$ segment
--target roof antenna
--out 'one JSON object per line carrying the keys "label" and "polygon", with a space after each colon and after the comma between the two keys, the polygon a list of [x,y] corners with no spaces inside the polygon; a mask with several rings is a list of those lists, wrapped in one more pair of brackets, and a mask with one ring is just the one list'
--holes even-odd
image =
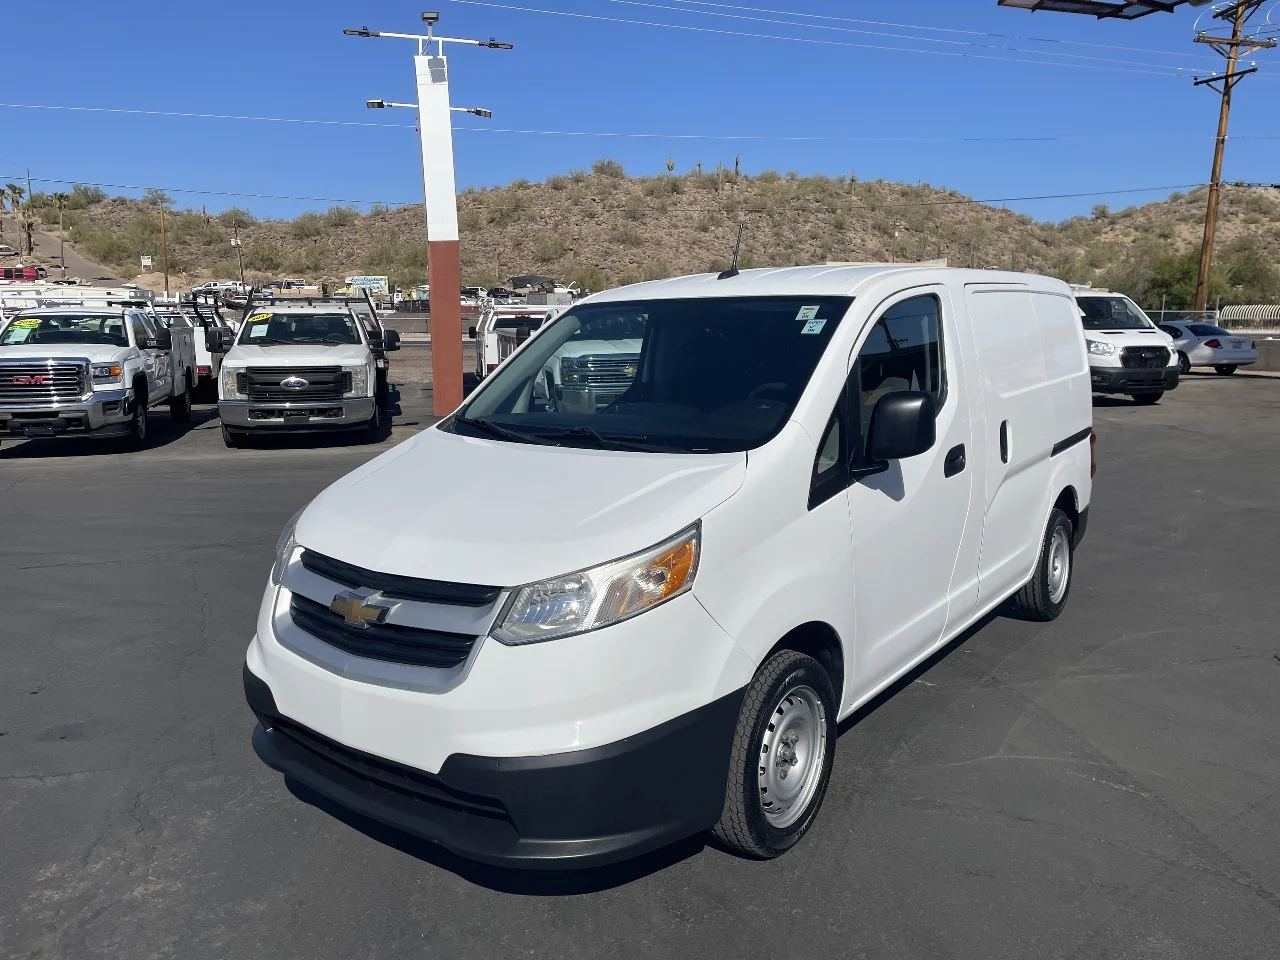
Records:
{"label": "roof antenna", "polygon": [[744,225],[740,224],[731,266],[726,270],[717,275],[719,280],[729,279],[739,275],[740,272],[738,268],[739,254],[743,235]]}

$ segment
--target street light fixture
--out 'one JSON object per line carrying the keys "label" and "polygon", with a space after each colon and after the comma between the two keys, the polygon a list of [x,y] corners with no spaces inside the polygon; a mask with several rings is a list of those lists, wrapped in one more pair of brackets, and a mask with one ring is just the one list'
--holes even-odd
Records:
{"label": "street light fixture", "polygon": [[439,11],[423,11],[420,19],[428,26],[426,35],[372,31],[366,27],[343,30],[344,35],[366,38],[373,37],[416,41],[418,48],[414,59],[417,91],[417,105],[380,100],[367,100],[367,109],[416,106],[422,155],[430,285],[430,319],[434,412],[441,417],[453,411],[463,400],[460,285],[461,278],[456,187],[450,114],[455,111],[490,119],[493,112],[485,108],[453,108],[450,104],[445,43],[452,43],[502,50],[513,50],[513,44],[493,38],[483,40],[436,36],[434,30],[440,18]]}

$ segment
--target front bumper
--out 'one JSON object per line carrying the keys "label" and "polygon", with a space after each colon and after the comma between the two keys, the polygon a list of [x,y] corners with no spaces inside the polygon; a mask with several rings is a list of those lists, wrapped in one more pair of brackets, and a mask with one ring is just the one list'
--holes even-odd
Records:
{"label": "front bumper", "polygon": [[364,426],[374,415],[374,397],[322,401],[259,402],[218,400],[218,410],[223,425],[239,430],[282,432],[336,430],[341,430]]}
{"label": "front bumper", "polygon": [[131,414],[130,391],[126,389],[98,390],[74,400],[45,401],[0,404],[0,436],[41,437],[73,435],[115,436],[127,433]]}
{"label": "front bumper", "polygon": [[252,737],[255,750],[267,765],[346,808],[474,860],[507,867],[585,867],[620,861],[693,835],[713,826],[722,811],[731,745],[744,690],[738,689],[702,707],[623,740],[593,748],[540,756],[490,757],[452,753],[435,775],[349,748],[281,715],[269,686],[245,665],[243,673],[246,698],[259,722]]}
{"label": "front bumper", "polygon": [[1113,367],[1100,367],[1090,366],[1091,389],[1096,393],[1146,393],[1158,391],[1162,392],[1174,389],[1178,386],[1178,372],[1176,367],[1148,369]]}

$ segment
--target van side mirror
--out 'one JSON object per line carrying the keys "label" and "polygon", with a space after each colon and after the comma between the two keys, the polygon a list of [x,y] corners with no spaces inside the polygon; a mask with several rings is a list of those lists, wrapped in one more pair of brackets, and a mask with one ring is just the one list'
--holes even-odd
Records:
{"label": "van side mirror", "polygon": [[390,351],[395,351],[400,349],[400,336],[398,332],[394,330],[386,330],[383,336],[383,345],[385,350]]}
{"label": "van side mirror", "polygon": [[887,470],[890,462],[920,455],[932,448],[936,440],[936,410],[932,395],[916,391],[899,391],[884,395],[876,404],[869,426],[866,453],[860,462],[855,462],[851,471],[855,479]]}
{"label": "van side mirror", "polygon": [[157,330],[155,338],[145,338],[139,345],[144,349],[149,349],[168,350],[172,348],[172,339],[171,332],[166,329]]}

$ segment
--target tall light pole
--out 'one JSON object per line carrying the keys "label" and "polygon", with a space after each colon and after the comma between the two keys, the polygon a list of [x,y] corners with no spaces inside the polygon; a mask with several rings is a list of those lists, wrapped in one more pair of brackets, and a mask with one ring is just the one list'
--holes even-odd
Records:
{"label": "tall light pole", "polygon": [[[345,35],[372,38],[408,39],[418,43],[418,52],[414,59],[423,170],[430,292],[429,299],[434,411],[440,417],[454,410],[463,400],[463,376],[460,289],[461,274],[456,193],[447,62],[443,52],[445,42],[495,49],[512,49],[514,45],[492,39],[485,41],[434,36],[434,29],[440,14],[429,10],[420,15],[428,30],[426,35],[379,32],[364,28],[343,30]],[[371,99],[366,105],[372,109],[411,105]],[[491,116],[490,111],[475,108],[465,111],[480,116]]]}

